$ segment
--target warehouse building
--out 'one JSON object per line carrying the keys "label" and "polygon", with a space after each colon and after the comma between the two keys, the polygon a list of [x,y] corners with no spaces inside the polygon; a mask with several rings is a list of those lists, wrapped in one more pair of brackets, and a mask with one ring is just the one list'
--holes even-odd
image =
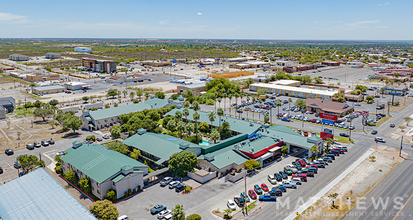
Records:
{"label": "warehouse building", "polygon": [[0,186],[0,208],[1,218],[5,220],[17,219],[32,220],[48,219],[71,220],[77,219],[88,220],[96,220],[96,218],[76,199],[67,191],[47,172],[42,167],[25,175],[10,181]]}
{"label": "warehouse building", "polygon": [[102,72],[109,73],[116,72],[116,65],[117,65],[116,61],[108,60],[101,60],[85,58],[82,58],[82,66],[87,68],[89,70],[97,72]]}
{"label": "warehouse building", "polygon": [[9,113],[13,112],[16,107],[15,99],[12,97],[3,97],[1,98],[0,99],[0,119],[4,119],[6,118],[6,114]]}
{"label": "warehouse building", "polygon": [[30,72],[32,73],[25,74],[25,79],[32,82],[48,81],[51,80],[60,80],[60,74],[45,72]]}
{"label": "warehouse building", "polygon": [[340,66],[340,62],[332,61],[324,61],[320,64],[327,66]]}
{"label": "warehouse building", "polygon": [[337,115],[340,117],[344,116],[354,111],[354,107],[350,106],[346,103],[335,102],[331,101],[314,99],[306,99],[306,104],[307,108],[311,109],[311,111],[318,113],[325,113],[330,114]]}
{"label": "warehouse building", "polygon": [[32,93],[38,95],[54,94],[55,93],[65,92],[67,90],[65,86],[59,85],[48,85],[46,86],[32,87]]}
{"label": "warehouse building", "polygon": [[76,82],[69,82],[65,83],[65,85],[68,90],[82,90],[91,89],[92,86],[86,83]]}
{"label": "warehouse building", "polygon": [[156,61],[142,61],[141,64],[143,66],[161,67],[164,66],[171,66],[172,64],[172,62]]}
{"label": "warehouse building", "polygon": [[27,61],[31,58],[29,56],[18,54],[11,54],[13,55],[9,55],[9,59],[15,61]]}
{"label": "warehouse building", "polygon": [[76,52],[89,53],[93,50],[89,47],[75,47],[74,50],[74,52]]}
{"label": "warehouse building", "polygon": [[128,190],[142,190],[144,185],[143,176],[148,174],[148,167],[134,159],[115,151],[110,150],[99,144],[83,144],[79,141],[72,142],[73,146],[65,151],[67,154],[61,157],[62,171],[66,172],[71,169],[76,173],[79,179],[86,178],[90,180],[91,189],[91,193],[100,199],[107,196],[108,190],[116,190],[117,198],[123,197]]}
{"label": "warehouse building", "polygon": [[48,52],[50,53],[46,53],[45,56],[46,59],[60,59],[62,57],[61,54],[52,52]]}
{"label": "warehouse building", "polygon": [[272,94],[280,94],[286,96],[296,97],[301,98],[305,98],[303,99],[310,98],[327,100],[331,101],[333,97],[334,93],[335,94],[339,92],[336,90],[322,90],[310,88],[307,88],[291,86],[278,85],[270,83],[269,84],[263,83],[254,83],[249,85],[249,90],[254,92],[258,92],[258,90],[265,90],[267,93]]}

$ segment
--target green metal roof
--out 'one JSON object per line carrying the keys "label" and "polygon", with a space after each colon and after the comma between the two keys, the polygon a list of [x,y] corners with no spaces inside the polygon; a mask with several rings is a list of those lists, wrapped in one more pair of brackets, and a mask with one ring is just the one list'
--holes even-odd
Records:
{"label": "green metal roof", "polygon": [[236,150],[235,148],[231,147],[228,147],[203,155],[197,158],[200,159],[210,158],[214,157],[215,158],[209,162],[219,169],[223,168],[229,165],[234,163],[238,165],[243,163],[249,159],[249,158]]}
{"label": "green metal roof", "polygon": [[[273,145],[279,143],[272,138],[263,136],[263,137],[257,139],[251,142],[247,141],[246,142],[244,145],[239,145],[241,146],[237,149],[250,153],[255,153]],[[250,151],[254,150],[253,151],[253,152]]]}
{"label": "green metal roof", "polygon": [[[249,134],[249,135],[253,133],[259,129],[262,125],[261,124],[231,117],[226,116],[222,116],[221,119],[221,126],[224,121],[228,122],[230,126],[230,130],[240,133]],[[197,121],[200,122],[205,122],[210,125],[211,123],[209,120],[208,116],[209,112],[199,111],[198,112],[200,115],[200,120]],[[169,112],[164,115],[165,116],[175,116],[175,112],[177,111],[181,111],[182,112],[184,108],[175,108]],[[188,109],[190,114],[189,113],[188,120],[194,121],[192,115],[196,112],[192,109]],[[219,125],[219,118],[217,114],[215,120],[212,124],[213,126],[218,127]]]}
{"label": "green metal roof", "polygon": [[182,150],[179,145],[183,146],[196,147],[200,148],[200,146],[192,143],[169,135],[148,132],[143,134],[136,134],[130,137],[123,141],[124,144],[134,147],[141,150],[158,157],[158,159],[151,158],[159,164],[161,164],[169,159],[172,154],[183,151]]}
{"label": "green metal roof", "polygon": [[168,101],[166,100],[156,98],[152,98],[140,103],[122,106],[105,109],[98,110],[94,111],[90,111],[89,113],[94,120],[98,120],[106,118],[116,117],[122,115],[122,114],[126,114],[134,112],[142,111],[146,109],[156,109],[164,107],[168,104]]}
{"label": "green metal roof", "polygon": [[317,136],[318,135],[314,135],[308,138],[308,139],[316,141],[318,141],[322,140],[322,138]]}
{"label": "green metal roof", "polygon": [[313,143],[308,142],[308,138],[301,135],[295,132],[287,127],[283,125],[276,125],[268,128],[263,132],[257,132],[265,136],[278,139],[280,141],[294,145],[306,148],[310,148],[315,144]]}
{"label": "green metal roof", "polygon": [[111,180],[116,183],[123,179],[126,175],[125,175],[121,173],[113,179]]}
{"label": "green metal roof", "polygon": [[240,134],[227,139],[226,139],[214,144],[202,147],[202,152],[203,154],[207,154],[217,150],[219,150],[228,146],[231,146],[241,141],[247,140],[248,139],[248,135],[246,134]]}
{"label": "green metal roof", "polygon": [[61,160],[72,165],[74,167],[83,173],[99,183],[101,183],[112,177],[123,169],[128,169],[142,167],[147,167],[147,166],[129,157],[115,151],[109,150],[105,147],[99,144],[82,144],[81,146],[75,149],[70,147],[66,152],[69,153],[61,157]]}

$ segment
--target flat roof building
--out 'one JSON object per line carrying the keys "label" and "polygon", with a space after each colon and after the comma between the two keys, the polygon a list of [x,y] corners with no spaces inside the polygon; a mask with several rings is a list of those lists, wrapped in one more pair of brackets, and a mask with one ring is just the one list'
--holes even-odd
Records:
{"label": "flat roof building", "polygon": [[109,73],[116,72],[117,68],[117,64],[116,61],[110,60],[101,60],[86,58],[82,58],[82,66],[92,71],[98,72],[102,72]]}
{"label": "flat roof building", "polygon": [[70,220],[78,219],[87,220],[96,220],[96,218],[79,202],[69,193],[51,176],[42,168],[40,168],[27,174],[2,185],[0,185],[0,211],[1,219],[8,220],[14,219],[31,220],[49,219]]}
{"label": "flat roof building", "polygon": [[69,82],[65,83],[65,85],[68,90],[81,90],[90,89],[92,86],[86,83],[76,82]]}
{"label": "flat roof building", "polygon": [[293,86],[298,87],[302,84],[301,83],[300,81],[292,80],[278,80],[276,81],[270,82],[270,84],[280,85],[287,86]]}
{"label": "flat roof building", "polygon": [[78,52],[89,53],[93,50],[89,47],[75,47],[74,50],[74,52]]}
{"label": "flat roof building", "polygon": [[148,167],[134,159],[115,151],[107,149],[107,148],[99,144],[83,144],[79,141],[74,141],[72,147],[64,151],[68,154],[61,157],[62,169],[64,173],[71,169],[76,173],[79,179],[83,177],[88,178],[90,181],[92,194],[101,199],[107,196],[107,190],[116,190],[117,198],[123,197],[128,190],[138,190],[142,189],[144,185],[143,180],[144,175],[148,174]]}
{"label": "flat roof building", "polygon": [[12,97],[1,97],[0,100],[0,119],[4,119],[6,118],[6,114],[9,113],[13,112],[16,107],[15,99]]}
{"label": "flat roof building", "polygon": [[331,101],[314,99],[308,98],[310,99],[306,99],[306,106],[311,109],[311,111],[319,113],[325,113],[337,115],[340,117],[341,116],[347,115],[349,113],[354,111],[354,107],[350,106],[346,103],[335,102]]}
{"label": "flat roof building", "polygon": [[264,90],[268,93],[273,94],[280,94],[285,96],[289,96],[301,98],[314,98],[326,100],[330,100],[331,101],[334,94],[338,93],[337,89],[332,91],[330,90],[323,90],[308,88],[289,86],[261,83],[253,83],[255,84],[250,84],[249,89],[251,91],[257,92],[259,90]]}
{"label": "flat roof building", "polygon": [[60,53],[48,52],[50,53],[46,53],[45,56],[46,59],[60,59],[62,57]]}
{"label": "flat roof building", "polygon": [[55,93],[65,92],[67,90],[65,86],[59,85],[48,85],[46,86],[32,87],[32,93],[38,95],[54,94]]}
{"label": "flat roof building", "polygon": [[202,82],[204,83],[199,83],[187,85],[182,85],[184,84],[177,85],[177,90],[179,94],[187,91],[190,90],[196,95],[200,94],[202,92],[207,91],[207,89],[206,82]]}
{"label": "flat roof building", "polygon": [[16,54],[11,54],[13,55],[9,55],[9,59],[15,61],[27,61],[31,58],[30,57],[26,55]]}

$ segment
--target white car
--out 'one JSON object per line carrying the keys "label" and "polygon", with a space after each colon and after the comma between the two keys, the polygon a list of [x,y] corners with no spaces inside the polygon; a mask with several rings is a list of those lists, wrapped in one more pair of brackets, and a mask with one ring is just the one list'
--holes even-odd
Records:
{"label": "white car", "polygon": [[277,181],[275,177],[273,176],[275,175],[268,175],[267,178],[270,183],[274,185],[275,184],[277,184]]}
{"label": "white car", "polygon": [[171,182],[170,182],[168,186],[169,186],[170,189],[172,189],[176,187],[176,186],[180,184],[180,182],[178,181],[173,181]]}
{"label": "white car", "polygon": [[236,210],[236,205],[234,201],[230,199],[227,201],[227,204],[228,208],[232,210]]}
{"label": "white car", "polygon": [[296,184],[289,181],[283,181],[281,185],[287,188],[291,188],[296,189],[297,188]]}
{"label": "white car", "polygon": [[162,218],[168,220],[172,219],[172,213],[173,212],[169,213]]}
{"label": "white car", "polygon": [[290,182],[295,184],[298,185],[302,185],[301,179],[299,178],[292,178],[290,181]]}
{"label": "white car", "polygon": [[127,215],[123,215],[117,218],[119,220],[128,220],[128,219]]}
{"label": "white car", "polygon": [[167,215],[172,213],[171,210],[164,210],[159,213],[158,214],[158,219],[162,219]]}

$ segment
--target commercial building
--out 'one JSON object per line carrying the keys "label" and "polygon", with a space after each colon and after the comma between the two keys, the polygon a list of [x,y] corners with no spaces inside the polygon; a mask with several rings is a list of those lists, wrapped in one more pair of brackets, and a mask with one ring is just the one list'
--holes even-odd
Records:
{"label": "commercial building", "polygon": [[13,55],[9,55],[9,59],[15,61],[27,61],[31,58],[30,57],[26,55],[16,54],[11,54]]}
{"label": "commercial building", "polygon": [[60,53],[48,52],[50,53],[46,53],[45,56],[46,59],[60,59],[62,57]]}
{"label": "commercial building", "polygon": [[178,85],[177,86],[177,90],[179,94],[184,93],[182,92],[187,92],[189,90],[193,92],[193,94],[197,95],[201,93],[202,92],[206,92],[207,90],[206,82],[201,82],[203,83],[199,83],[187,85],[182,84]]}
{"label": "commercial building", "polygon": [[354,107],[353,106],[349,106],[347,103],[343,103],[324,100],[314,99],[309,98],[311,99],[306,99],[306,104],[307,108],[314,112],[319,113],[326,113],[336,115],[340,117],[344,116],[354,111]]}
{"label": "commercial building", "polygon": [[87,68],[92,71],[98,72],[102,72],[109,73],[116,72],[116,61],[108,60],[101,60],[86,58],[82,58],[82,66]]}
{"label": "commercial building", "polygon": [[60,74],[45,72],[30,72],[32,73],[25,74],[25,79],[32,82],[48,81],[51,80],[60,80]]}
{"label": "commercial building", "polygon": [[74,52],[78,52],[89,53],[93,50],[89,47],[75,47],[74,50]]}
{"label": "commercial building", "polygon": [[9,113],[13,112],[16,107],[15,99],[12,97],[1,97],[0,100],[0,119],[4,119],[6,118],[6,114]]}
{"label": "commercial building", "polygon": [[322,64],[326,66],[340,66],[340,62],[332,61],[324,61],[320,64]]}
{"label": "commercial building", "polygon": [[71,220],[77,219],[88,220],[96,220],[96,218],[79,202],[69,193],[51,176],[42,168],[38,169],[4,184],[0,186],[0,211],[1,219],[7,220],[16,219],[33,220],[48,219]]}
{"label": "commercial building", "polygon": [[54,94],[55,93],[65,92],[67,90],[65,86],[59,85],[48,85],[46,86],[32,87],[32,93],[38,95]]}
{"label": "commercial building", "polygon": [[259,90],[265,90],[267,93],[272,94],[280,94],[286,96],[296,97],[305,99],[310,98],[328,100],[332,100],[334,94],[338,93],[338,90],[324,90],[316,89],[309,87],[309,88],[290,86],[278,85],[271,83],[265,84],[267,83],[254,83],[249,85],[249,90],[255,92]]}
{"label": "commercial building", "polygon": [[175,104],[171,101],[156,98],[152,95],[149,99],[143,102],[139,103],[104,109],[93,111],[83,110],[82,115],[80,118],[83,122],[81,128],[92,130],[97,130],[109,127],[120,122],[119,117],[120,115],[135,112],[142,111],[146,109],[156,109]]}
{"label": "commercial building", "polygon": [[115,151],[110,150],[99,144],[83,144],[79,141],[74,141],[72,147],[64,151],[68,154],[61,157],[62,171],[66,172],[71,169],[74,171],[79,179],[86,178],[90,180],[91,189],[91,193],[100,199],[107,196],[108,190],[116,190],[117,199],[123,197],[128,190],[138,190],[142,189],[144,185],[143,180],[144,175],[148,174],[148,167],[134,159]]}
{"label": "commercial building", "polygon": [[65,87],[69,90],[80,90],[91,89],[92,86],[86,83],[76,82],[67,82],[66,84],[65,82]]}
{"label": "commercial building", "polygon": [[291,86],[298,87],[302,84],[301,83],[300,81],[292,80],[278,80],[276,81],[270,82],[270,84],[280,85],[287,86]]}

